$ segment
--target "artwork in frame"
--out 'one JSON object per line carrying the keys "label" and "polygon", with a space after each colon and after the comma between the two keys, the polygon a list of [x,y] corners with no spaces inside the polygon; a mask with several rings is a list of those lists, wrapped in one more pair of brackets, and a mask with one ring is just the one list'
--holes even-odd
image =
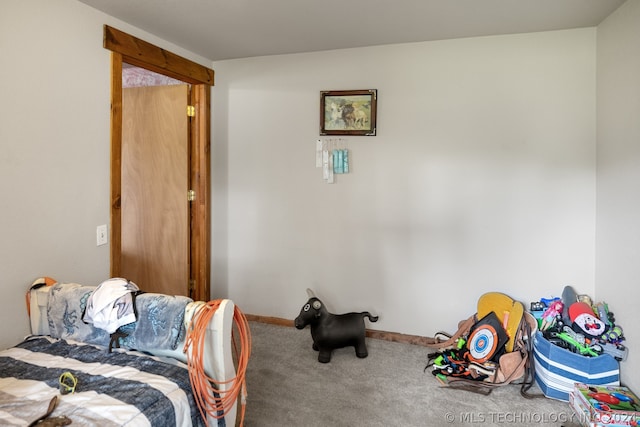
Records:
{"label": "artwork in frame", "polygon": [[376,135],[377,95],[377,89],[368,89],[364,90],[353,90],[321,91],[320,106],[320,135],[357,135],[372,136]]}

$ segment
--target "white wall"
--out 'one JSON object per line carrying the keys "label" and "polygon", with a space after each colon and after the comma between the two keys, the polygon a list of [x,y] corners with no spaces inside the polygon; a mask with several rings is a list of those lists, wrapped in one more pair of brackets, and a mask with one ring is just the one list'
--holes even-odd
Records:
{"label": "white wall", "polygon": [[35,278],[47,275],[63,281],[97,284],[109,276],[109,245],[96,247],[96,226],[109,223],[110,87],[110,53],[102,47],[103,24],[109,24],[208,66],[210,62],[125,24],[74,0],[4,0],[0,17],[0,124],[0,274],[0,348],[14,344],[29,332],[24,293]]}
{"label": "white wall", "polygon": [[640,371],[629,367],[640,365],[640,329],[638,325],[638,304],[640,300],[640,289],[638,282],[640,275],[640,193],[638,185],[640,180],[640,58],[637,53],[640,42],[640,1],[634,0],[625,3],[598,27],[597,46],[597,141],[597,250],[596,289],[598,298],[607,301],[616,315],[617,322],[623,327],[630,353],[628,361],[621,364],[623,381],[636,391],[640,389]]}
{"label": "white wall", "polygon": [[[214,251],[213,285],[227,292],[248,313],[293,319],[306,299],[305,288],[312,286],[333,312],[371,310],[382,317],[373,328],[427,336],[443,328],[454,328],[458,320],[474,312],[478,296],[488,291],[501,291],[525,302],[560,294],[564,285],[571,284],[581,293],[594,294],[595,220],[595,28],[576,30],[453,40],[216,62],[214,97]],[[320,170],[314,167],[314,147],[318,138],[319,92],[323,90],[378,88],[378,137],[345,137],[352,152],[352,173],[338,177],[336,185],[323,184]]]}

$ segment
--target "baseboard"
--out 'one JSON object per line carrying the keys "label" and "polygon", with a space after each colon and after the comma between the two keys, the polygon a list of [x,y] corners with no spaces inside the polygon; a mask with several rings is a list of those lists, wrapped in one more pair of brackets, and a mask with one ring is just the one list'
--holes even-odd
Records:
{"label": "baseboard", "polygon": [[[427,344],[427,338],[419,336],[400,333],[368,329],[366,331],[366,336],[370,338],[402,343],[424,346]],[[294,327],[294,323],[293,320],[275,317],[246,314],[247,320],[252,321],[280,326],[290,327]]]}
{"label": "baseboard", "polygon": [[282,318],[265,316],[256,315],[248,314],[244,314],[248,321],[252,321],[269,324],[275,325],[282,326],[294,327],[294,321],[292,320]]}

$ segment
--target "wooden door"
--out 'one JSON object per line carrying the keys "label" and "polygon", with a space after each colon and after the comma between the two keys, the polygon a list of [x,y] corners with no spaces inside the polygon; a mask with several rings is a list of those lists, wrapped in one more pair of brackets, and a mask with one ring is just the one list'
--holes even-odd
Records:
{"label": "wooden door", "polygon": [[190,220],[188,195],[189,185],[189,120],[187,112],[189,85],[179,85],[123,88],[122,106],[123,120],[122,126],[121,205],[121,246],[120,275],[134,282],[144,291],[189,296],[190,262]]}

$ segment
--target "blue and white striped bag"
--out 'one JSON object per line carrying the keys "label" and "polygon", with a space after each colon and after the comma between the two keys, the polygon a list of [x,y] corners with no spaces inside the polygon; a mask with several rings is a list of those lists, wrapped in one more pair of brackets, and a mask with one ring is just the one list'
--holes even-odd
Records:
{"label": "blue and white striped bag", "polygon": [[575,382],[594,385],[620,385],[619,363],[616,359],[607,354],[595,357],[583,356],[562,348],[551,343],[543,337],[542,333],[538,331],[534,336],[534,355],[535,377],[536,381],[546,397],[565,401],[569,401],[569,394],[573,391]]}

